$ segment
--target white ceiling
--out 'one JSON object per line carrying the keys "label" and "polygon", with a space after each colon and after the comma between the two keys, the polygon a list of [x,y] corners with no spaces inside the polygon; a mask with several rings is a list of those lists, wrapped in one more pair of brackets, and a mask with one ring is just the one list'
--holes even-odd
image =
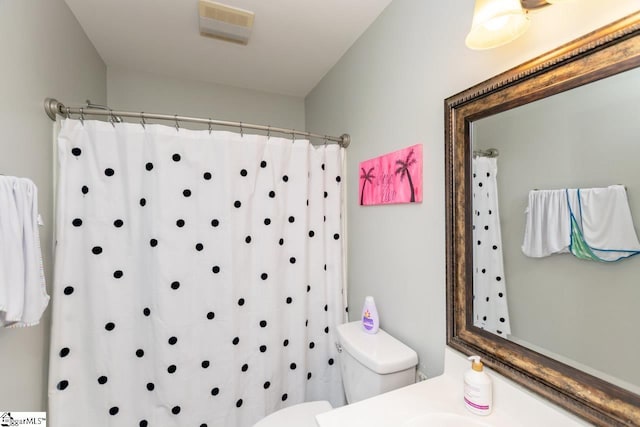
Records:
{"label": "white ceiling", "polygon": [[255,12],[255,23],[248,45],[244,46],[200,36],[198,25],[198,0],[65,0],[108,67],[121,67],[186,79],[217,83],[300,97],[305,97],[392,0],[217,0],[223,3]]}

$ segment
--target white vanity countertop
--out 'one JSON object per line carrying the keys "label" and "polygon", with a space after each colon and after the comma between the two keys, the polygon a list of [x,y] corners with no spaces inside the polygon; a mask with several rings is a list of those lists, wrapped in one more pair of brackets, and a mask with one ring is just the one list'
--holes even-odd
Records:
{"label": "white vanity countertop", "polygon": [[478,416],[471,413],[466,409],[462,399],[463,389],[463,372],[470,366],[465,356],[447,347],[445,354],[445,374],[440,376],[315,416],[319,427],[402,427],[403,423],[431,412],[456,414],[497,427],[525,427],[554,426],[573,427],[591,425],[539,397],[494,372],[487,370],[493,381],[493,412],[487,416]]}

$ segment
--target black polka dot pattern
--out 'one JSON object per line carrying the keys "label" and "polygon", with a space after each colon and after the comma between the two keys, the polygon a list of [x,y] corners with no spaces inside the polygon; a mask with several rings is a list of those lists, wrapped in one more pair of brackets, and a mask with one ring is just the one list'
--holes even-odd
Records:
{"label": "black polka dot pattern", "polygon": [[504,336],[510,332],[508,317],[506,290],[506,284],[504,278],[503,257],[501,249],[502,245],[500,238],[500,223],[497,196],[498,191],[497,159],[493,158],[479,157],[473,160],[473,191],[472,195],[474,210],[472,230],[475,243],[473,259],[474,277],[473,283],[474,287],[473,299],[474,303],[474,325],[498,335]]}
{"label": "black polka dot pattern", "polygon": [[[133,125],[137,132],[124,144],[109,144],[82,136],[69,138],[61,152],[67,159],[63,192],[70,205],[65,206],[65,235],[56,251],[73,261],[74,268],[61,272],[60,286],[54,290],[63,317],[52,342],[52,407],[63,402],[67,407],[82,398],[101,403],[90,420],[77,419],[82,414],[71,414],[61,424],[125,424],[143,427],[186,424],[203,427],[227,424],[224,415],[230,412],[242,420],[266,402],[277,408],[299,403],[310,393],[330,399],[332,390],[342,389],[333,326],[343,322],[341,278],[344,240],[340,207],[341,188],[345,183],[338,146],[307,148],[301,140],[292,145],[257,145],[245,134],[244,143],[218,144],[205,130],[207,141],[197,141],[199,133],[172,129],[164,135]],[[189,399],[179,388],[189,378]],[[124,125],[114,124],[119,133],[125,134]],[[107,122],[104,133],[114,132]]]}

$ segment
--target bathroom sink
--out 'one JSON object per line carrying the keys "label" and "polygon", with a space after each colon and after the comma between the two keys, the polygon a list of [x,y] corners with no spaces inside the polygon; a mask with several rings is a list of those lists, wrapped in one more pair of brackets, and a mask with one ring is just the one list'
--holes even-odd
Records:
{"label": "bathroom sink", "polygon": [[460,415],[453,413],[446,413],[430,413],[413,418],[402,425],[402,427],[491,427],[491,425],[483,422],[475,418]]}

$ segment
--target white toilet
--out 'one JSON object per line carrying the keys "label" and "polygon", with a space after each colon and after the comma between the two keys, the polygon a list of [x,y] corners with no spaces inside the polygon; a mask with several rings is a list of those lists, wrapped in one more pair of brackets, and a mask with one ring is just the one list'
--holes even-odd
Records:
{"label": "white toilet", "polygon": [[[364,332],[360,320],[338,326],[337,329],[340,353],[339,361],[346,397],[349,404],[411,384],[415,382],[415,370],[418,360],[416,352],[380,329],[377,334],[368,334]],[[315,420],[315,415],[333,409],[328,401],[317,401],[299,404],[278,411],[266,417],[254,425],[254,427],[317,427]]]}

